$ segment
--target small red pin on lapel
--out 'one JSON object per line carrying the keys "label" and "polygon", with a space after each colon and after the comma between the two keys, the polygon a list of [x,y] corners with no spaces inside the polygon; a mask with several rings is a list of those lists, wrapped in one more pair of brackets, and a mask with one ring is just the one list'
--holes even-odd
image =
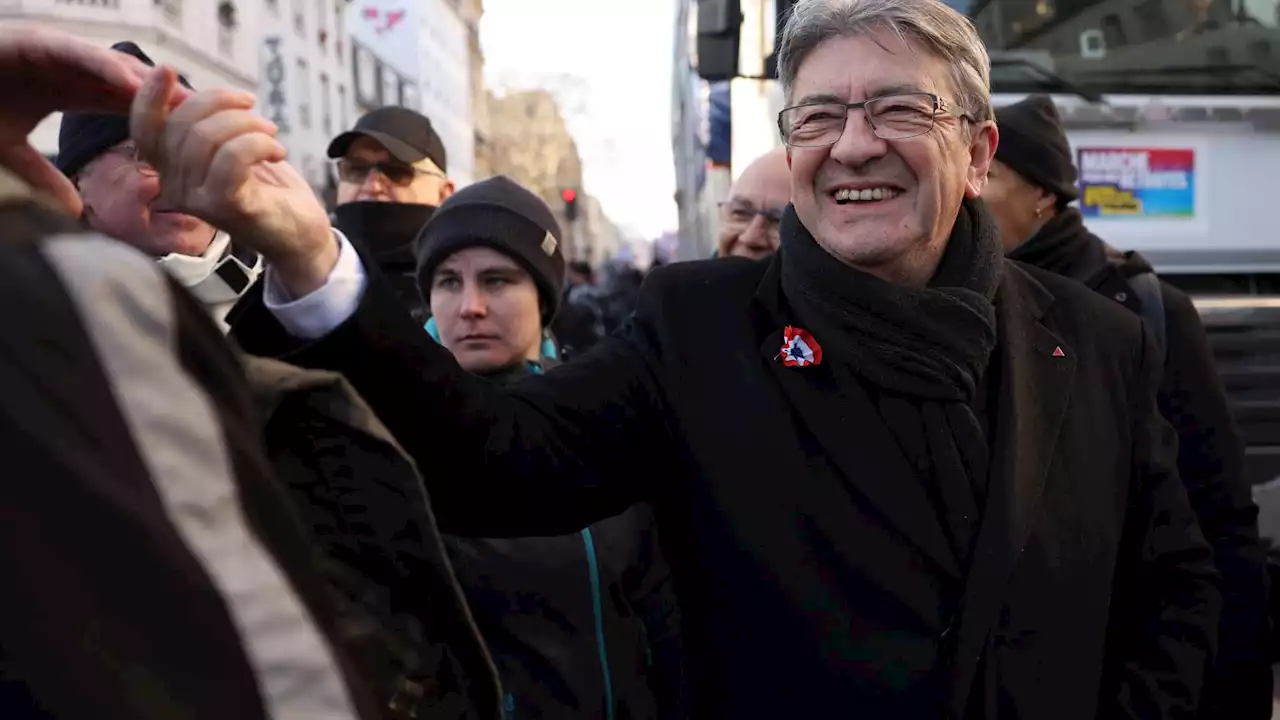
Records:
{"label": "small red pin on lapel", "polygon": [[822,358],[822,348],[808,331],[790,326],[786,326],[784,330],[784,342],[779,354],[785,367],[803,367],[819,364]]}
{"label": "small red pin on lapel", "polygon": [[1054,358],[1055,357],[1065,357],[1065,353],[1061,347],[1062,346],[1056,346],[1052,354]]}

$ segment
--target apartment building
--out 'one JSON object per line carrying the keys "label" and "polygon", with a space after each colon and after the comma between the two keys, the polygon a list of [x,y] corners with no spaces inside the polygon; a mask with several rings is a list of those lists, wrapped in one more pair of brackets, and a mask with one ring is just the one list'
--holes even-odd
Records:
{"label": "apartment building", "polygon": [[257,87],[258,111],[278,125],[282,142],[288,150],[291,161],[318,192],[331,195],[336,181],[325,153],[330,140],[354,122],[355,98],[351,68],[354,54],[347,27],[349,2],[345,0],[256,0],[259,26],[254,48],[257,54],[254,66],[260,81]]}

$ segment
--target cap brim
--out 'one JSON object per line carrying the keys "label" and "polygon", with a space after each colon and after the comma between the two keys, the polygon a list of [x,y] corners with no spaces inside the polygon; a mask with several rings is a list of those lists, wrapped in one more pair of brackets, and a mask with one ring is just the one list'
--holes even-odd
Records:
{"label": "cap brim", "polygon": [[327,153],[329,158],[338,158],[344,156],[354,141],[362,137],[367,137],[380,143],[393,157],[402,162],[412,164],[427,158],[426,154],[415,149],[403,142],[382,132],[370,130],[353,130],[344,133],[335,138],[331,143]]}

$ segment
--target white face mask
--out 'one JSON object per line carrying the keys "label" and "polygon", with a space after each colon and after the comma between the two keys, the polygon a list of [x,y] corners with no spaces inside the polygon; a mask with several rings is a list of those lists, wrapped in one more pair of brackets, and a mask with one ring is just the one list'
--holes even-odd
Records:
{"label": "white face mask", "polygon": [[173,253],[157,260],[159,264],[204,304],[209,305],[235,302],[251,285],[264,268],[260,257],[255,256],[255,264],[251,267],[229,252],[230,238],[224,233],[218,232],[206,251],[200,257]]}

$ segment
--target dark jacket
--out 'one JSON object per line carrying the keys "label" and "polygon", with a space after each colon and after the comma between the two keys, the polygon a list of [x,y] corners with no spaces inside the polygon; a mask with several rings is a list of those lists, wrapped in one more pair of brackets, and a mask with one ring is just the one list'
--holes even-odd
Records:
{"label": "dark jacket", "polygon": [[[1160,411],[1178,433],[1178,470],[1203,532],[1214,549],[1215,563],[1222,577],[1225,606],[1221,621],[1219,657],[1206,686],[1203,717],[1236,720],[1271,718],[1273,683],[1267,641],[1270,627],[1265,553],[1260,543],[1257,519],[1258,510],[1242,470],[1244,451],[1203,325],[1189,296],[1162,280],[1159,287],[1163,307],[1164,373],[1158,396]],[[1077,211],[1068,210],[1051,220],[1013,256],[1079,281],[1143,318],[1147,309],[1132,279],[1153,269],[1138,253],[1119,253],[1087,230]]]}
{"label": "dark jacket", "polygon": [[[491,539],[445,536],[450,558],[502,679],[505,709],[511,718],[679,718],[681,671],[679,616],[668,567],[659,548],[651,508],[638,505],[567,536]],[[501,374],[499,382],[510,383],[531,374],[527,371]]]}
{"label": "dark jacket", "polygon": [[27,203],[0,204],[5,243],[0,253],[0,297],[19,308],[0,343],[0,438],[6,456],[29,482],[0,482],[0,653],[0,716],[8,720],[39,718],[238,718],[296,717],[373,720],[420,718],[496,720],[501,716],[497,678],[451,573],[415,467],[341,377],[254,358],[245,366],[198,304],[149,259],[114,242],[77,234],[70,220]]}
{"label": "dark jacket", "polygon": [[963,576],[937,517],[876,409],[853,387],[832,393],[830,366],[785,367],[777,360],[785,326],[796,322],[782,298],[776,261],[721,260],[675,264],[651,274],[633,322],[582,359],[505,389],[469,376],[408,317],[374,269],[356,314],[325,337],[306,344],[289,337],[255,296],[232,331],[249,349],[344,372],[412,455],[433,466],[428,485],[445,532],[490,536],[567,533],[644,500],[653,504],[680,601],[694,718],[826,717],[835,712],[870,718],[1028,718],[1054,720],[1193,717],[1215,641],[1220,605],[1216,572],[1174,467],[1175,435],[1157,410],[1158,354],[1136,317],[1070,280],[1007,263],[996,303],[999,335],[992,475],[971,569]]}
{"label": "dark jacket", "polygon": [[297,368],[275,361],[250,356],[243,358],[251,391],[264,420],[262,436],[267,454],[319,558],[320,575],[334,592],[342,620],[343,640],[387,718],[499,718],[498,677],[449,561],[417,469],[379,420],[339,374]]}
{"label": "dark jacket", "polygon": [[[147,257],[111,241],[79,233],[72,220],[35,205],[0,201],[0,297],[14,312],[0,341],[0,446],[11,466],[0,488],[0,635],[8,687],[0,696],[0,717],[241,719],[261,720],[284,715],[380,719],[379,704],[341,645],[340,615],[318,572],[305,532],[267,466],[252,431],[255,415],[235,356],[201,306]],[[280,671],[306,681],[282,689]]]}

